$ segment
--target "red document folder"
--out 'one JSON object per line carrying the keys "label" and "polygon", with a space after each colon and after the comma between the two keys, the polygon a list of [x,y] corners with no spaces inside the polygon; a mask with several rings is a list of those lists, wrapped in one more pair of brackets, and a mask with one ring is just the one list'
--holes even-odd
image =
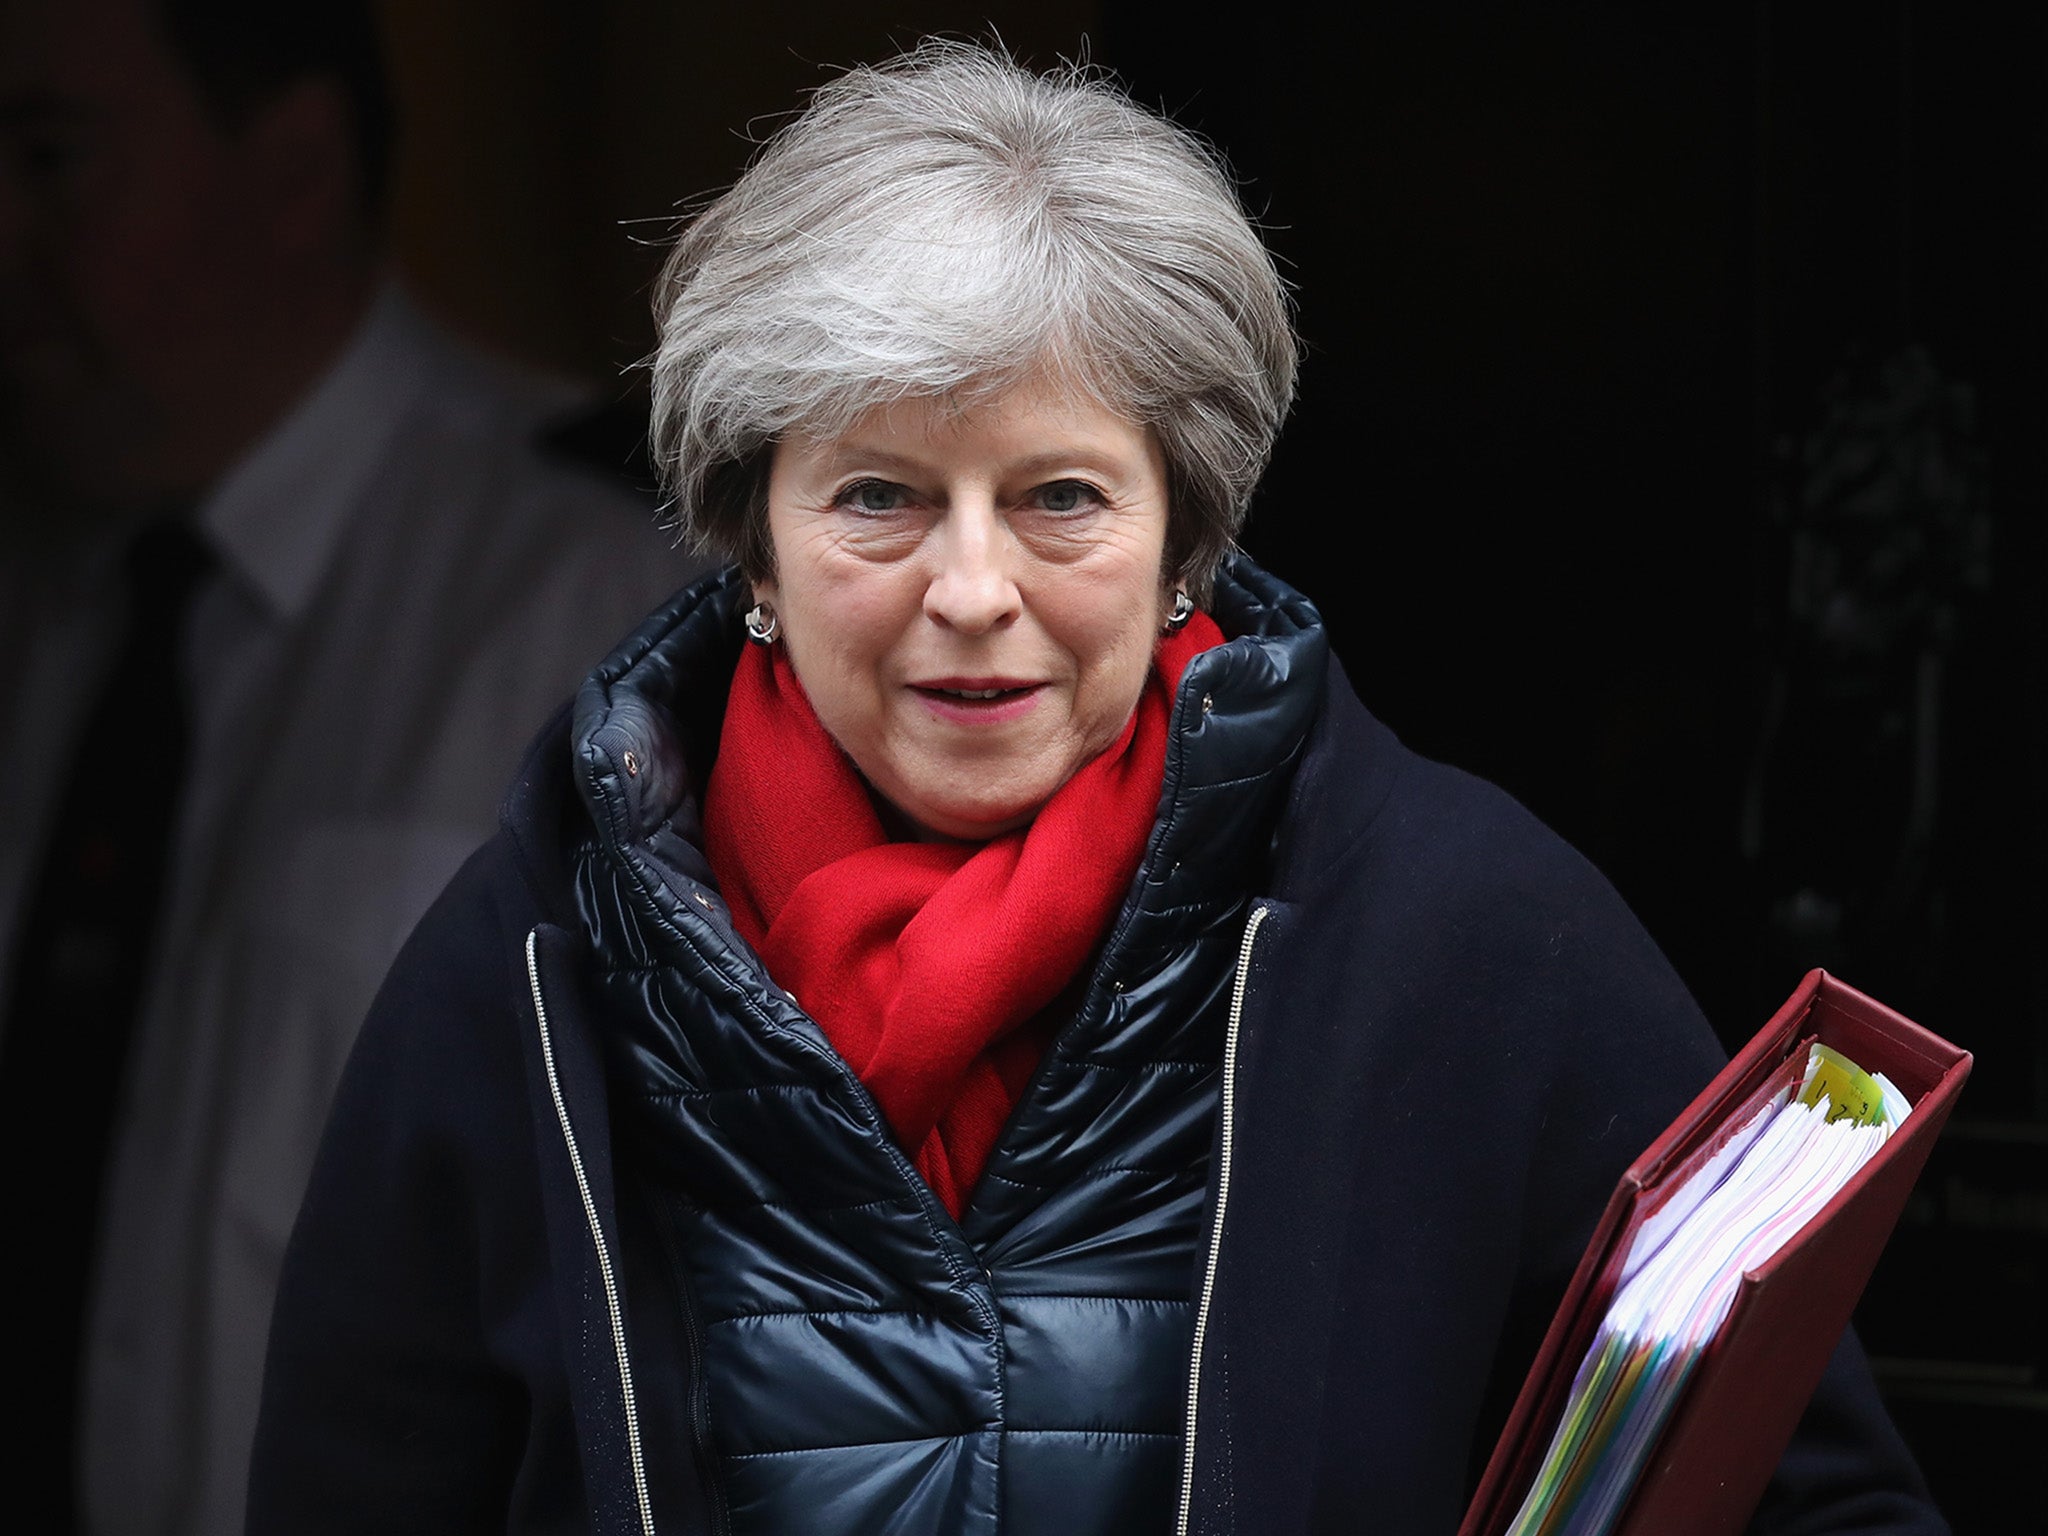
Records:
{"label": "red document folder", "polygon": [[1970,1069],[1972,1056],[1818,969],[1810,972],[1773,1018],[1624,1174],[1597,1227],[1534,1361],[1463,1522],[1458,1536],[1500,1536],[1512,1522],[1550,1443],[1577,1370],[1606,1311],[1634,1233],[1672,1191],[1743,1123],[1816,1039],[1890,1079],[1913,1106],[1904,1123],[1798,1235],[1742,1281],[1738,1296],[1658,1440],[1615,1530],[1623,1536],[1733,1536],[1745,1527],[1822,1373]]}

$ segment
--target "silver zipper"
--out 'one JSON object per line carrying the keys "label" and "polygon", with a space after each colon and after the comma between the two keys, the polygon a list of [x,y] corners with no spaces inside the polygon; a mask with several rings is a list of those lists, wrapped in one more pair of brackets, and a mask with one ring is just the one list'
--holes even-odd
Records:
{"label": "silver zipper", "polygon": [[631,1469],[643,1536],[655,1536],[638,1425],[636,1403],[615,1276],[558,1078],[538,969],[536,928],[526,937],[525,956],[532,998],[534,1003],[547,1082],[591,1234],[604,1289],[614,1347],[619,1369]]}
{"label": "silver zipper", "polygon": [[1190,1522],[1196,1446],[1198,1394],[1204,1344],[1217,1272],[1231,1182],[1234,1126],[1234,1083],[1238,1040],[1254,938],[1271,909],[1259,906],[1251,913],[1241,943],[1226,1029],[1221,1094],[1220,1148],[1216,1207],[1193,1334],[1185,1433],[1183,1479],[1175,1536],[1187,1536]]}

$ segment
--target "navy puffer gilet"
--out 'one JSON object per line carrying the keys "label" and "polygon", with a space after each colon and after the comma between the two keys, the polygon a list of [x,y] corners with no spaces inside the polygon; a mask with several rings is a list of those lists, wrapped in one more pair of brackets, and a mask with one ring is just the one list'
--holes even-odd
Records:
{"label": "navy puffer gilet", "polygon": [[1170,1530],[1178,1499],[1200,1240],[1223,1049],[1245,903],[1265,865],[1272,828],[1321,694],[1324,653],[1313,617],[1225,579],[1216,610],[1226,630],[1254,615],[1259,627],[1191,663],[1175,699],[1160,808],[1139,875],[1106,937],[1071,1021],[1056,1038],[957,1223],[917,1175],[865,1087],[734,931],[700,847],[694,790],[710,764],[736,648],[740,586],[728,573],[669,607],[584,689],[575,734],[596,835],[576,856],[577,903],[599,971],[591,979],[608,1046],[625,1201],[646,1215],[666,1258],[661,1329],[702,1366],[689,1385],[692,1445],[656,1452],[693,1455],[712,1491],[712,1524],[736,1533],[1124,1536]]}

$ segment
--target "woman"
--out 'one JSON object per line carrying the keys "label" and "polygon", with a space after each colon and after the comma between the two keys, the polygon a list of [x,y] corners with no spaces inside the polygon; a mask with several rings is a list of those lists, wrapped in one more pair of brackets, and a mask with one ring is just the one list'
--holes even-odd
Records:
{"label": "woman", "polygon": [[[456,881],[397,964],[359,1041],[285,1269],[252,1484],[251,1529],[1034,1532],[1450,1530],[1615,1175],[1718,1066],[1711,1035],[1676,978],[1601,878],[1497,791],[1407,753],[1353,697],[1307,600],[1228,551],[1291,396],[1296,356],[1280,281],[1221,171],[1189,137],[1079,73],[1040,78],[980,50],[935,45],[829,85],[681,239],[659,292],[653,435],[686,529],[736,566],[682,593],[600,666],[527,763],[498,837]],[[1803,1529],[1940,1530],[1849,1346],[1782,1470],[1771,1510]]]}

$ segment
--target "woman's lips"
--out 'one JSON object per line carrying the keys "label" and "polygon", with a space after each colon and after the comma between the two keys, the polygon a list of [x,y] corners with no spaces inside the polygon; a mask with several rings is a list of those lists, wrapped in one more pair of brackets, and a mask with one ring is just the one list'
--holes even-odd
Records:
{"label": "woman's lips", "polygon": [[960,723],[991,724],[1018,718],[1031,709],[1043,684],[998,678],[946,678],[911,684],[912,689],[932,712],[941,718]]}

